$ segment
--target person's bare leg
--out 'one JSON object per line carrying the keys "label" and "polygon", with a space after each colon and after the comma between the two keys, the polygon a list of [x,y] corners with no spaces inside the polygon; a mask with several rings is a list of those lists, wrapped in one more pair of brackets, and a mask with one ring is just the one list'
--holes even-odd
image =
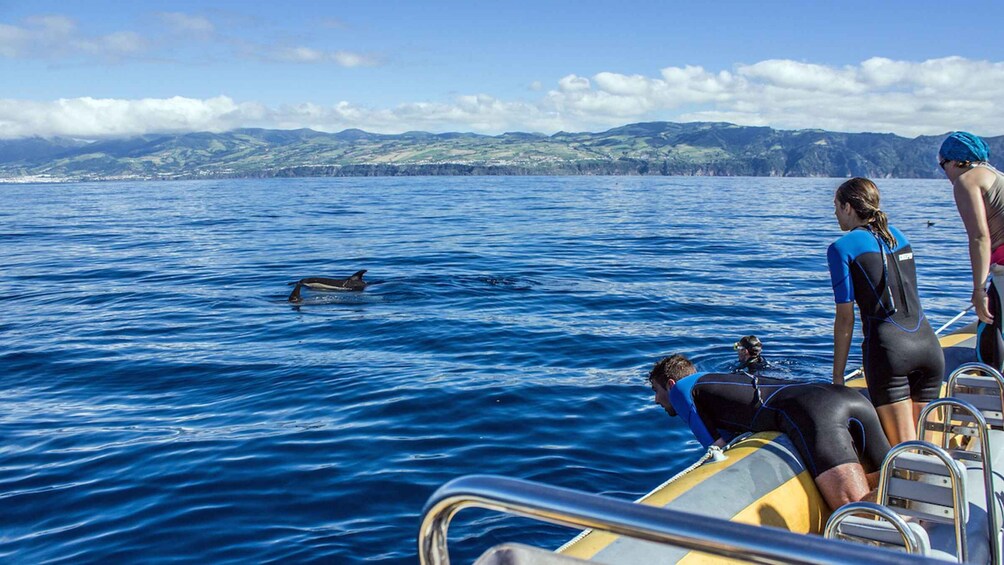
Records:
{"label": "person's bare leg", "polygon": [[916,423],[914,407],[911,399],[901,401],[876,407],[877,414],[891,446],[894,446],[902,442],[916,439]]}
{"label": "person's bare leg", "polygon": [[863,468],[859,462],[841,464],[826,471],[816,477],[815,482],[823,498],[830,508],[834,510],[847,503],[861,500],[867,496],[870,491]]}
{"label": "person's bare leg", "polygon": [[871,489],[876,489],[880,478],[880,471],[876,471],[874,472],[865,474],[867,486]]}
{"label": "person's bare leg", "polygon": [[929,404],[925,402],[912,402],[913,410],[913,425],[915,432],[919,421],[920,414],[925,407]]}
{"label": "person's bare leg", "polygon": [[876,503],[878,502],[877,497],[878,499],[878,489],[876,488],[868,492],[861,500],[861,501],[865,502],[869,502]]}

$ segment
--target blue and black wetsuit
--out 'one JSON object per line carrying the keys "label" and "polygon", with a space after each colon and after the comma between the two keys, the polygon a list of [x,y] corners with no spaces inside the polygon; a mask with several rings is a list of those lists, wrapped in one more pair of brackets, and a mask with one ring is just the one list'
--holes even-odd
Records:
{"label": "blue and black wetsuit", "polygon": [[797,448],[813,478],[841,464],[860,462],[867,473],[878,470],[890,447],[874,409],[860,392],[844,386],[821,383],[795,383],[791,381],[761,377],[754,379],[743,373],[698,373],[680,380],[669,390],[669,399],[679,416],[686,421],[697,438],[705,447],[720,438],[728,440],[744,432],[777,431],[785,433]]}
{"label": "blue and black wetsuit", "polygon": [[859,308],[864,338],[862,346],[863,367],[872,404],[879,406],[909,399],[919,402],[929,402],[938,396],[944,372],[944,356],[938,340],[922,310],[916,283],[916,268],[912,249],[908,240],[898,229],[889,228],[897,242],[894,250],[869,229],[862,227],[853,230],[836,241],[828,248],[828,260],[835,302],[839,304],[855,301]]}

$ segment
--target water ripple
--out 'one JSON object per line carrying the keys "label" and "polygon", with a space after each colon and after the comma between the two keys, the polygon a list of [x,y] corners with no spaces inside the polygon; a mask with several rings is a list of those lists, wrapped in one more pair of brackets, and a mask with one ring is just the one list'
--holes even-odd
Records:
{"label": "water ripple", "polygon": [[[840,234],[832,214],[833,179],[574,178],[438,178],[296,179],[6,186],[0,243],[0,359],[4,394],[0,401],[0,559],[21,562],[175,561],[250,562],[414,562],[418,514],[427,496],[450,478],[473,473],[503,474],[627,499],[639,496],[696,458],[700,448],[686,429],[653,404],[643,376],[656,358],[683,350],[708,370],[728,367],[736,337],[756,332],[781,372],[795,379],[828,377],[833,310],[824,250]],[[921,291],[931,320],[946,320],[965,306],[968,269],[963,232],[945,181],[881,181],[886,211],[913,242],[919,261]],[[450,533],[456,560],[470,560],[492,543],[513,540],[557,547],[571,531],[483,512],[464,512]],[[364,268],[372,285],[363,293],[306,293],[303,304],[288,304],[289,282],[308,276],[342,277]]]}

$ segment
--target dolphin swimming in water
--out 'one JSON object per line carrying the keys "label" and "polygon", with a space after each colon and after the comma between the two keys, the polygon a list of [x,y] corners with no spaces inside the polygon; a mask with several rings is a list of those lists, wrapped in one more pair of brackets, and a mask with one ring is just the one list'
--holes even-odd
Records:
{"label": "dolphin swimming in water", "polygon": [[360,291],[366,288],[367,284],[362,278],[366,270],[360,270],[347,279],[337,279],[317,277],[304,278],[290,284],[296,286],[287,299],[290,302],[301,302],[302,299],[300,295],[301,288],[305,286],[311,289],[317,290]]}

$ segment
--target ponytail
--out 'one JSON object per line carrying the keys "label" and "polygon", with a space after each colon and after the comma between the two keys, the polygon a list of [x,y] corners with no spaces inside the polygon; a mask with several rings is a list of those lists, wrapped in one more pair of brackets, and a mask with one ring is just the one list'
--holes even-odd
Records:
{"label": "ponytail", "polygon": [[844,182],[836,191],[836,198],[842,204],[849,204],[858,216],[867,223],[867,227],[892,250],[896,247],[897,243],[889,228],[888,216],[879,208],[880,200],[879,191],[873,181],[862,177],[856,177]]}
{"label": "ponytail", "polygon": [[888,217],[881,209],[876,209],[869,223],[871,227],[886,244],[891,252],[896,247],[897,241],[889,229],[888,221]]}

